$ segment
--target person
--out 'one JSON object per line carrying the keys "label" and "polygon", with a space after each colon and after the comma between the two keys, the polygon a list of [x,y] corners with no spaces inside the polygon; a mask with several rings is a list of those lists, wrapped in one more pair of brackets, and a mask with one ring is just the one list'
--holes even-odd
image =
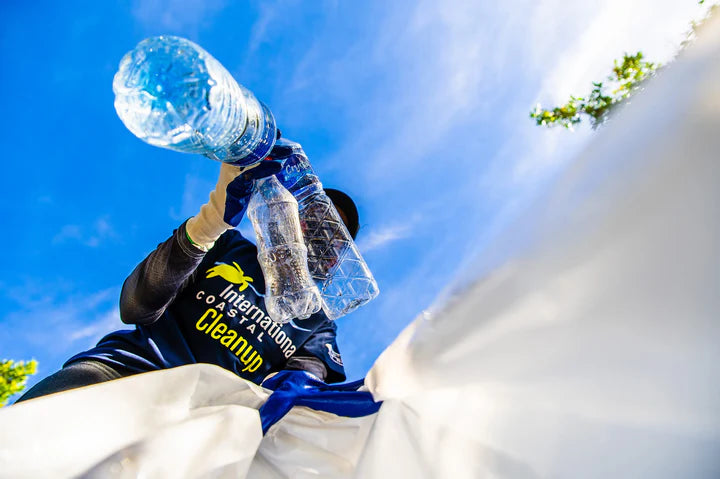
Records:
{"label": "person", "polygon": [[[343,382],[346,378],[336,339],[336,325],[320,311],[303,320],[295,319],[283,325],[273,322],[265,309],[263,298],[265,286],[255,246],[236,229],[246,211],[255,180],[279,172],[285,159],[298,151],[299,145],[283,139],[278,141],[270,156],[254,168],[244,171],[234,166],[222,163],[216,187],[199,213],[182,224],[137,266],[123,284],[120,301],[120,316],[123,323],[135,325],[135,329],[115,331],[102,338],[95,347],[71,357],[58,372],[42,380],[26,392],[17,402],[135,374],[196,363],[215,364],[231,371],[241,377],[259,384],[266,378],[282,370],[306,371],[326,383]],[[351,198],[338,190],[326,189],[354,239],[359,226],[357,209]]]}

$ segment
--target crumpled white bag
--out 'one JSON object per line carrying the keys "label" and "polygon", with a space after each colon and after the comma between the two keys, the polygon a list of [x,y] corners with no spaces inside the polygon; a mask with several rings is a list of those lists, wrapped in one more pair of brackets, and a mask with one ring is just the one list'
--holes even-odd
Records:
{"label": "crumpled white bag", "polygon": [[257,409],[269,395],[267,391],[217,366],[199,364],[134,376],[26,401],[0,410],[0,478],[72,477],[83,475],[94,477],[198,477],[206,475],[229,477],[244,477],[262,437],[262,432]]}

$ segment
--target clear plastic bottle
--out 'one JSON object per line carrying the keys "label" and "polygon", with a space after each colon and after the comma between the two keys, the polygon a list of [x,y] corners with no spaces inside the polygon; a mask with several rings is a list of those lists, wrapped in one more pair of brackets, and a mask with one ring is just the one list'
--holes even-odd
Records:
{"label": "clear plastic bottle", "polygon": [[294,318],[304,319],[321,309],[320,294],[308,271],[307,248],[304,243],[298,213],[297,201],[280,183],[274,175],[257,181],[256,186],[248,207],[248,215],[253,225],[256,235],[259,261],[265,280],[265,303],[268,314],[275,322],[284,323]]}
{"label": "clear plastic bottle", "polygon": [[298,202],[300,219],[305,243],[308,248],[308,264],[311,275],[318,287],[322,296],[322,307],[327,316],[334,320],[351,312],[375,298],[379,293],[379,288],[374,278],[333,203],[324,191],[323,186],[303,151],[299,146],[293,147],[293,154],[285,161],[283,169],[277,176],[282,184],[291,192]]}
{"label": "clear plastic bottle", "polygon": [[200,153],[213,159],[241,166],[252,165],[264,158],[273,147],[276,136],[275,120],[268,108],[256,99],[252,93],[237,83],[228,71],[204,49],[187,39],[173,36],[156,36],[142,41],[122,58],[113,82],[116,111],[123,122],[133,134],[150,144],[183,152]]}

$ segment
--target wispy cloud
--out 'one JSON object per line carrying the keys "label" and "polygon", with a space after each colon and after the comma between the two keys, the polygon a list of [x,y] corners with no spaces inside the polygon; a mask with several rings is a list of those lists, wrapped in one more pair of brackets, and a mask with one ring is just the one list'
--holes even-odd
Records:
{"label": "wispy cloud", "polygon": [[112,331],[119,329],[123,324],[120,319],[119,310],[116,308],[112,308],[104,313],[100,313],[97,318],[90,323],[81,328],[71,332],[68,332],[67,337],[70,342],[74,342],[78,340],[89,340],[94,343],[101,337]]}
{"label": "wispy cloud", "polygon": [[61,244],[71,242],[79,243],[85,246],[94,248],[100,246],[105,240],[117,240],[120,238],[106,215],[97,219],[91,224],[82,225],[76,224],[68,224],[61,227],[52,240],[52,244]]}
{"label": "wispy cloud", "polygon": [[268,29],[276,17],[281,13],[281,9],[268,3],[261,3],[259,6],[259,14],[252,27],[250,34],[246,56],[253,55],[260,47],[264,42],[268,41],[269,32]]}
{"label": "wispy cloud", "polygon": [[71,224],[67,224],[62,227],[58,233],[54,236],[52,241],[56,244],[65,242],[69,240],[73,240],[82,242],[84,240],[81,229],[80,225]]}
{"label": "wispy cloud", "polygon": [[49,374],[71,356],[93,346],[101,337],[110,332],[124,327],[119,318],[118,306],[119,288],[110,288],[85,294],[74,291],[73,286],[60,281],[53,283],[37,278],[30,278],[23,282],[3,289],[3,294],[0,299],[4,312],[0,317],[0,327],[4,331],[13,333],[0,335],[0,351],[9,357],[25,358],[29,353],[39,361],[42,375]]}
{"label": "wispy cloud", "polygon": [[227,6],[227,0],[133,0],[132,13],[135,19],[146,28],[154,30],[177,32],[181,31],[190,33],[198,31],[199,27],[209,21]]}
{"label": "wispy cloud", "polygon": [[[673,57],[690,26],[690,19],[701,17],[705,7],[694,2],[656,1],[645,0],[630,2],[619,0],[605,0],[600,8],[590,10],[586,7],[571,7],[578,12],[571,18],[583,28],[572,40],[554,51],[542,52],[544,57],[549,59],[538,96],[542,101],[563,102],[572,94],[583,95],[589,91],[591,81],[602,80],[608,75],[614,59],[621,57],[624,52],[632,53],[642,50],[650,61],[665,63]],[[557,11],[537,9],[534,31],[548,33],[547,28],[557,26]]]}
{"label": "wispy cloud", "polygon": [[[173,206],[170,209],[169,214],[172,219],[176,221],[182,221],[198,213],[202,205],[208,201],[210,193],[214,188],[217,177],[217,172],[214,177],[208,176],[200,172],[200,169],[196,168],[191,172],[186,174],[184,183],[183,192],[179,209]],[[198,160],[209,163],[209,160]],[[216,166],[211,164],[210,166]]]}
{"label": "wispy cloud", "polygon": [[358,248],[365,253],[385,247],[396,241],[409,237],[413,228],[417,221],[409,221],[409,222],[386,225],[371,229],[360,236],[358,240]]}
{"label": "wispy cloud", "polygon": [[643,49],[661,62],[668,59],[698,7],[671,0],[628,2],[613,0],[589,3],[554,0],[539,3],[527,0],[514,3],[513,7],[485,2],[444,2],[422,1],[412,5],[387,6],[374,26],[341,52],[332,45],[334,37],[320,35],[295,63],[288,95],[306,95],[322,103],[350,105],[346,140],[341,150],[332,154],[332,158],[359,159],[333,163],[329,168],[348,170],[346,175],[362,183],[362,187],[388,191],[399,186],[435,183],[423,176],[430,171],[464,172],[466,178],[482,176],[492,157],[520,142],[526,149],[492,170],[496,180],[513,187],[518,173],[527,181],[530,172],[538,173],[558,166],[557,156],[568,156],[556,144],[538,143],[528,112],[537,101],[559,101],[571,93],[583,92],[587,84],[607,73],[614,59],[628,49]]}
{"label": "wispy cloud", "polygon": [[[380,287],[383,291],[373,305],[354,314],[357,324],[370,320],[365,314],[395,323],[406,323],[432,300],[418,292],[434,290],[426,285],[429,277],[439,282],[450,278],[470,254],[481,253],[486,235],[497,234],[567,162],[582,149],[591,132],[585,129],[572,134],[562,130],[550,131],[536,127],[527,115],[536,102],[563,101],[569,93],[583,93],[586,86],[609,71],[613,60],[627,50],[642,49],[654,60],[667,61],[698,7],[671,0],[642,0],[631,5],[619,0],[568,3],[560,0],[537,2],[523,0],[512,5],[457,1],[443,2],[421,1],[412,5],[388,6],[372,30],[341,53],[326,46],[333,40],[320,35],[296,65],[292,95],[306,94],[317,101],[354,106],[345,119],[345,137],[339,150],[327,156],[335,161],[321,167],[342,179],[334,182],[352,184],[372,206],[365,211],[387,227],[369,231],[359,244],[371,259],[386,246],[410,233],[402,227],[409,212],[424,211],[427,224],[411,233],[429,246],[398,281]],[[391,340],[383,327],[378,342]],[[351,356],[364,353],[353,349]]]}

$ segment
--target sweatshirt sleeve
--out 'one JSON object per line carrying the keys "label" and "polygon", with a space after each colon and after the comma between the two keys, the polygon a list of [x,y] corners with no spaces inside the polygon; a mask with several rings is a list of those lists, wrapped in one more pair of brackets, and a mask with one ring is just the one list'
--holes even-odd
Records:
{"label": "sweatshirt sleeve", "polygon": [[186,233],[186,223],[176,229],[171,237],[162,243],[137,266],[123,284],[120,300],[120,315],[123,322],[127,324],[149,324],[154,322],[161,316],[177,295],[191,280],[198,266],[203,259],[206,253],[191,244]]}
{"label": "sweatshirt sleeve", "polygon": [[288,361],[285,369],[295,369],[308,371],[327,383],[335,383],[345,381],[346,377],[342,361],[336,341],[336,324],[328,319],[325,324],[319,327]]}

